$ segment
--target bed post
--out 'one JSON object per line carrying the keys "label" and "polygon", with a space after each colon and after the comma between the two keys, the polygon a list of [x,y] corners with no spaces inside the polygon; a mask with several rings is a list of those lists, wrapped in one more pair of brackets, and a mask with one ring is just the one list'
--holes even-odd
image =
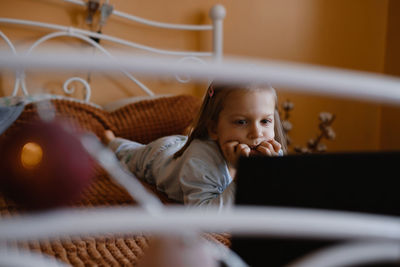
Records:
{"label": "bed post", "polygon": [[223,5],[217,4],[212,7],[210,11],[209,15],[213,22],[213,54],[215,61],[219,62],[222,60],[223,52],[223,19],[225,18],[226,12],[226,11]]}

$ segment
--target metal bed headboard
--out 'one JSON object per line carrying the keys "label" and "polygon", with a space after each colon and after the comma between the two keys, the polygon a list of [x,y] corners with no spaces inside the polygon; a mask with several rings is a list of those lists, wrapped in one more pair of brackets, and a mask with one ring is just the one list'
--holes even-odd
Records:
{"label": "metal bed headboard", "polygon": [[[112,54],[105,48],[93,39],[106,40],[118,44],[161,55],[167,55],[180,57],[180,61],[191,60],[202,62],[204,57],[209,57],[218,62],[222,60],[223,52],[223,20],[226,13],[225,8],[221,5],[215,5],[210,10],[209,15],[212,21],[212,25],[202,25],[174,24],[154,21],[135,16],[116,10],[112,10],[112,15],[152,27],[177,30],[200,31],[212,31],[213,43],[213,48],[211,52],[188,51],[178,51],[161,49],[129,41],[113,36],[73,27],[28,20],[0,17],[0,24],[11,24],[48,29],[54,31],[43,36],[33,43],[23,54],[27,55],[31,54],[36,47],[49,40],[60,37],[72,37],[83,41],[99,50],[108,57],[113,58]],[[64,92],[68,94],[72,94],[75,88],[70,87],[71,82],[79,82],[84,86],[85,92],[85,102],[89,102],[91,94],[91,88],[89,84],[85,79],[78,77],[73,77],[66,80],[63,85]],[[21,88],[24,96],[29,95],[25,80],[25,74],[23,70],[20,70],[15,73],[15,81],[12,96],[16,96]],[[148,95],[154,95],[154,93],[144,84],[128,72],[120,68],[120,71],[143,90]],[[4,40],[14,55],[18,54],[17,50],[11,40],[0,30],[0,38]],[[62,1],[86,7],[87,3],[80,0],[62,0]],[[184,83],[189,80],[181,78],[176,75],[177,81]]]}

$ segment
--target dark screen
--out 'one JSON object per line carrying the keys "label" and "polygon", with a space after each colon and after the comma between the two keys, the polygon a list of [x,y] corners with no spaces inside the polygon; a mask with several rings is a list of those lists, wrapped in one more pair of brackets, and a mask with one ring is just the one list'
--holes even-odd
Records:
{"label": "dark screen", "polygon": [[[236,205],[261,205],[268,206],[312,208],[362,212],[378,214],[395,215],[400,215],[400,194],[397,186],[398,172],[397,166],[400,162],[400,152],[366,152],[364,153],[351,153],[292,155],[281,157],[256,157],[240,159],[237,176]],[[333,244],[333,240],[319,240],[264,238],[245,238],[232,236],[232,249],[252,266],[283,266],[294,260],[318,248]]]}

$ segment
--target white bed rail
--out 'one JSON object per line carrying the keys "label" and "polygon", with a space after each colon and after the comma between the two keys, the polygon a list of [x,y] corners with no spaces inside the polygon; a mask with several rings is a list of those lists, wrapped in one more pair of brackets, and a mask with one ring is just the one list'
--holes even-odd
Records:
{"label": "white bed rail", "polygon": [[[197,30],[201,31],[206,30],[212,30],[212,26],[210,25],[193,25],[179,24],[175,24],[159,22],[142,18],[140,17],[131,15],[120,11],[114,10],[113,9],[112,14],[123,18],[143,24],[154,27],[171,29],[182,30]],[[83,1],[77,0],[62,0],[62,1],[79,5],[85,7],[86,7],[87,3]]]}
{"label": "white bed rail", "polygon": [[[178,57],[182,60],[190,59],[188,60],[196,59],[197,62],[203,62],[202,57],[213,57],[217,62],[221,61],[223,53],[223,20],[225,16],[225,8],[221,5],[214,5],[210,11],[210,16],[213,22],[212,25],[191,25],[164,23],[145,19],[119,11],[113,9],[112,14],[133,21],[153,27],[177,30],[204,31],[213,31],[213,52],[186,51],[166,50],[140,44],[109,35],[72,27],[42,22],[10,18],[0,18],[0,24],[9,24],[33,27],[37,27],[55,31],[44,36],[38,40],[27,50],[26,54],[30,54],[36,47],[48,40],[63,36],[77,38],[86,42],[111,58],[112,54],[97,42],[92,39],[104,40],[151,53]],[[63,86],[65,93],[70,94],[74,91],[74,87],[69,87],[71,81],[83,83],[85,92],[85,101],[89,103],[91,92],[91,88],[88,82],[86,82],[80,77],[73,77],[64,82]],[[12,95],[17,96],[20,87],[24,95],[29,95],[25,80],[25,74],[22,68],[15,75],[15,81]],[[154,95],[154,93],[145,85],[125,70],[120,69],[120,71],[143,90],[148,95]],[[14,54],[18,54],[17,50],[9,38],[4,33],[0,31],[0,38],[3,39]],[[88,3],[78,0],[62,0],[64,1],[86,7]],[[180,82],[187,82],[188,78],[183,79],[175,75]]]}
{"label": "white bed rail", "polygon": [[323,240],[363,240],[400,241],[400,217],[351,212],[296,208],[237,206],[231,210],[221,211],[214,209],[189,208],[185,206],[175,206],[167,205],[157,213],[150,213],[141,207],[81,208],[76,208],[53,210],[4,218],[0,218],[0,241],[38,240],[77,236],[82,235],[96,235],[106,233],[118,234],[151,232],[157,234],[192,232],[228,232],[238,236],[301,238],[309,238]]}
{"label": "white bed rail", "polygon": [[228,232],[236,236],[278,237],[285,238],[308,238],[320,240],[330,240],[341,241],[345,243],[314,252],[294,262],[290,267],[319,267],[348,266],[352,264],[399,260],[400,218],[392,216],[373,215],[351,212],[330,211],[294,208],[260,207],[237,207],[229,211],[221,212],[214,210],[191,209],[177,206],[164,207],[158,214],[147,212],[141,208],[127,207],[98,208],[86,209],[64,209],[0,219],[0,242],[14,241],[47,240],[78,237],[82,236],[108,234],[139,234],[148,233],[164,235],[174,234],[180,236],[183,231],[188,233],[211,232]]}
{"label": "white bed rail", "polygon": [[163,57],[152,57],[129,54],[120,55],[115,59],[99,56],[95,57],[87,55],[71,54],[62,58],[55,58],[55,54],[51,52],[43,54],[37,53],[23,56],[0,51],[0,68],[18,71],[19,69],[38,68],[48,71],[73,70],[90,70],[94,72],[108,72],[122,69],[148,76],[166,77],[177,74],[181,76],[191,76],[193,80],[202,81],[213,79],[229,83],[251,83],[270,84],[275,87],[282,87],[289,91],[348,98],[373,102],[400,105],[400,78],[376,73],[349,70],[313,65],[264,60],[263,61],[225,57],[223,62],[208,61],[203,64],[191,61],[178,61]]}
{"label": "white bed rail", "polygon": [[[132,42],[113,36],[90,31],[73,27],[47,23],[19,19],[5,18],[0,18],[0,23],[26,26],[43,28],[51,30],[56,30],[67,34],[78,34],[89,37],[105,40],[119,44],[157,54],[169,55],[174,56],[187,56],[206,57],[210,57],[215,54],[212,52],[207,52],[185,51],[177,51],[160,49]],[[219,52],[222,53],[222,51]]]}

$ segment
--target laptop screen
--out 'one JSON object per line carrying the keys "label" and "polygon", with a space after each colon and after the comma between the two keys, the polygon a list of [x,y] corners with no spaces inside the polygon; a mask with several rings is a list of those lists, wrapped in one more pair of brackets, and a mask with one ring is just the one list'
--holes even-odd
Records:
{"label": "laptop screen", "polygon": [[[400,215],[400,191],[397,186],[398,172],[397,167],[400,163],[400,152],[361,152],[357,153],[342,153],[295,155],[290,155],[282,157],[264,157],[242,158],[239,162],[237,177],[236,205],[260,205],[282,207],[294,207],[352,211],[391,215]],[[333,241],[309,240],[274,238],[245,238],[232,236],[232,249],[252,266],[262,266],[267,263],[271,266],[282,266],[318,248],[333,244]]]}

